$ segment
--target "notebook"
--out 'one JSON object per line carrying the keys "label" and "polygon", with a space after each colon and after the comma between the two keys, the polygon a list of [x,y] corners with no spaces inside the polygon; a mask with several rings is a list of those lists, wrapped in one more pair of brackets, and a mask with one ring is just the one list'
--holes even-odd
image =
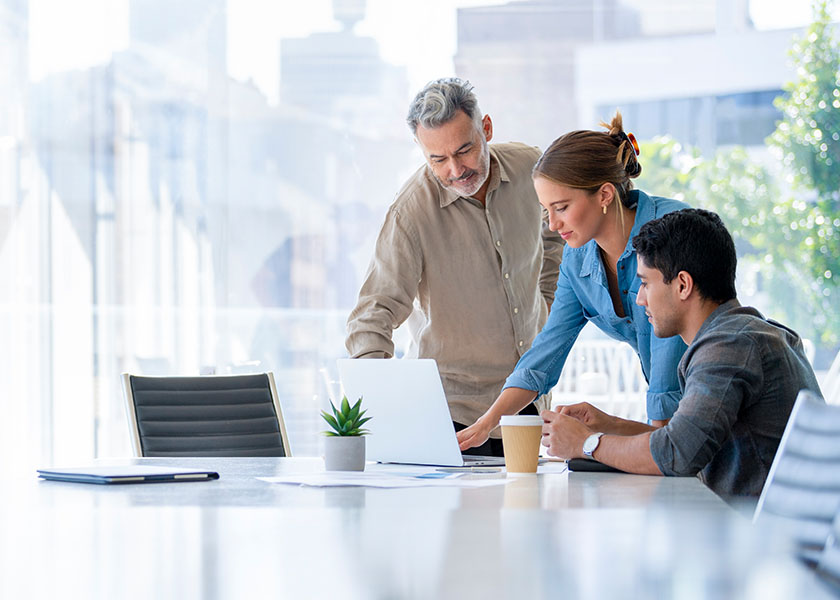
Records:
{"label": "notebook", "polygon": [[370,432],[366,444],[367,459],[379,462],[457,467],[466,466],[504,466],[504,458],[465,455],[461,454],[436,362],[432,359],[338,359],[338,368],[343,391],[352,402],[363,396],[362,405],[371,419],[365,426]]}
{"label": "notebook", "polygon": [[155,466],[132,465],[130,466],[100,466],[69,468],[39,469],[38,473],[39,477],[48,480],[85,483],[105,484],[154,483],[214,480],[220,478],[217,472],[192,469]]}

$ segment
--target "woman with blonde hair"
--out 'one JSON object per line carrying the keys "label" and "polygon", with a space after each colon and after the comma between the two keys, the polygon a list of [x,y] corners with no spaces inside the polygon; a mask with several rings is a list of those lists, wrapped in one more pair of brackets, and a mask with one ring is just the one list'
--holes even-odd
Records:
{"label": "woman with blonde hair", "polygon": [[[566,242],[555,296],[547,322],[528,351],[523,354],[494,404],[473,425],[457,433],[461,450],[482,444],[504,415],[516,414],[540,395],[548,393],[556,384],[572,346],[584,325],[590,321],[612,338],[629,343],[636,352],[649,385],[647,396],[647,415],[652,425],[662,426],[675,413],[680,399],[677,366],[686,347],[679,336],[663,339],[655,337],[644,308],[635,303],[640,282],[636,274],[636,256],[631,241],[642,225],[667,213],[688,207],[679,201],[651,196],[633,188],[631,180],[641,173],[636,139],[624,131],[621,114],[617,112],[606,132],[582,130],[568,133],[555,140],[537,162],[533,170],[533,181],[540,203],[547,212],[550,228],[560,234]],[[619,420],[609,424],[610,433],[632,434],[636,425],[631,421]]]}

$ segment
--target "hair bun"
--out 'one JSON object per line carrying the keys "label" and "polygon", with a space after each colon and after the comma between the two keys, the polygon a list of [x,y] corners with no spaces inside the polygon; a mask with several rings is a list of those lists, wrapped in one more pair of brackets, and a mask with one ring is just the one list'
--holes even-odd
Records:
{"label": "hair bun", "polygon": [[628,177],[632,178],[636,178],[641,174],[642,170],[642,166],[638,161],[635,156],[632,156],[628,162],[625,169]]}
{"label": "hair bun", "polygon": [[602,120],[599,124],[608,130],[607,133],[609,136],[618,138],[619,140],[622,139],[623,131],[623,119],[620,111],[617,109],[615,114],[609,123]]}

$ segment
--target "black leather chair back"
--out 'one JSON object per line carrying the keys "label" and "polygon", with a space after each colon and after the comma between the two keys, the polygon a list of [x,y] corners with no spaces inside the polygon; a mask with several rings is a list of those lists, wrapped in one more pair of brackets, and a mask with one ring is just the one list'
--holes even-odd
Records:
{"label": "black leather chair back", "polygon": [[139,455],[146,457],[200,456],[288,456],[288,443],[271,373],[250,375],[183,377],[148,377],[125,374],[123,378],[130,421],[137,429],[133,432],[135,447],[139,441]]}

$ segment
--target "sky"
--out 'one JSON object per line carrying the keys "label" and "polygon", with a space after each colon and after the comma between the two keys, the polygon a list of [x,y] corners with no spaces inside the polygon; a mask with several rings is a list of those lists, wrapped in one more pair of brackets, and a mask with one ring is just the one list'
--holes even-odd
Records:
{"label": "sky", "polygon": [[[54,72],[83,68],[107,62],[112,52],[124,49],[128,43],[128,0],[30,0],[30,42],[29,47],[30,79],[35,82]],[[429,80],[453,73],[452,58],[456,50],[456,12],[458,7],[487,5],[505,3],[498,0],[367,0],[367,17],[354,29],[357,34],[376,38],[385,62],[406,67],[411,90],[419,87]],[[239,81],[252,81],[274,103],[278,94],[280,39],[306,36],[318,31],[337,31],[341,27],[332,17],[332,0],[227,0],[228,20],[228,72]],[[808,22],[811,14],[810,0],[750,0],[750,13],[757,29],[769,29],[801,26]],[[627,4],[654,10],[674,10],[675,0],[623,0]],[[714,0],[692,0],[696,4],[714,7]],[[840,19],[840,1],[834,15]]]}

